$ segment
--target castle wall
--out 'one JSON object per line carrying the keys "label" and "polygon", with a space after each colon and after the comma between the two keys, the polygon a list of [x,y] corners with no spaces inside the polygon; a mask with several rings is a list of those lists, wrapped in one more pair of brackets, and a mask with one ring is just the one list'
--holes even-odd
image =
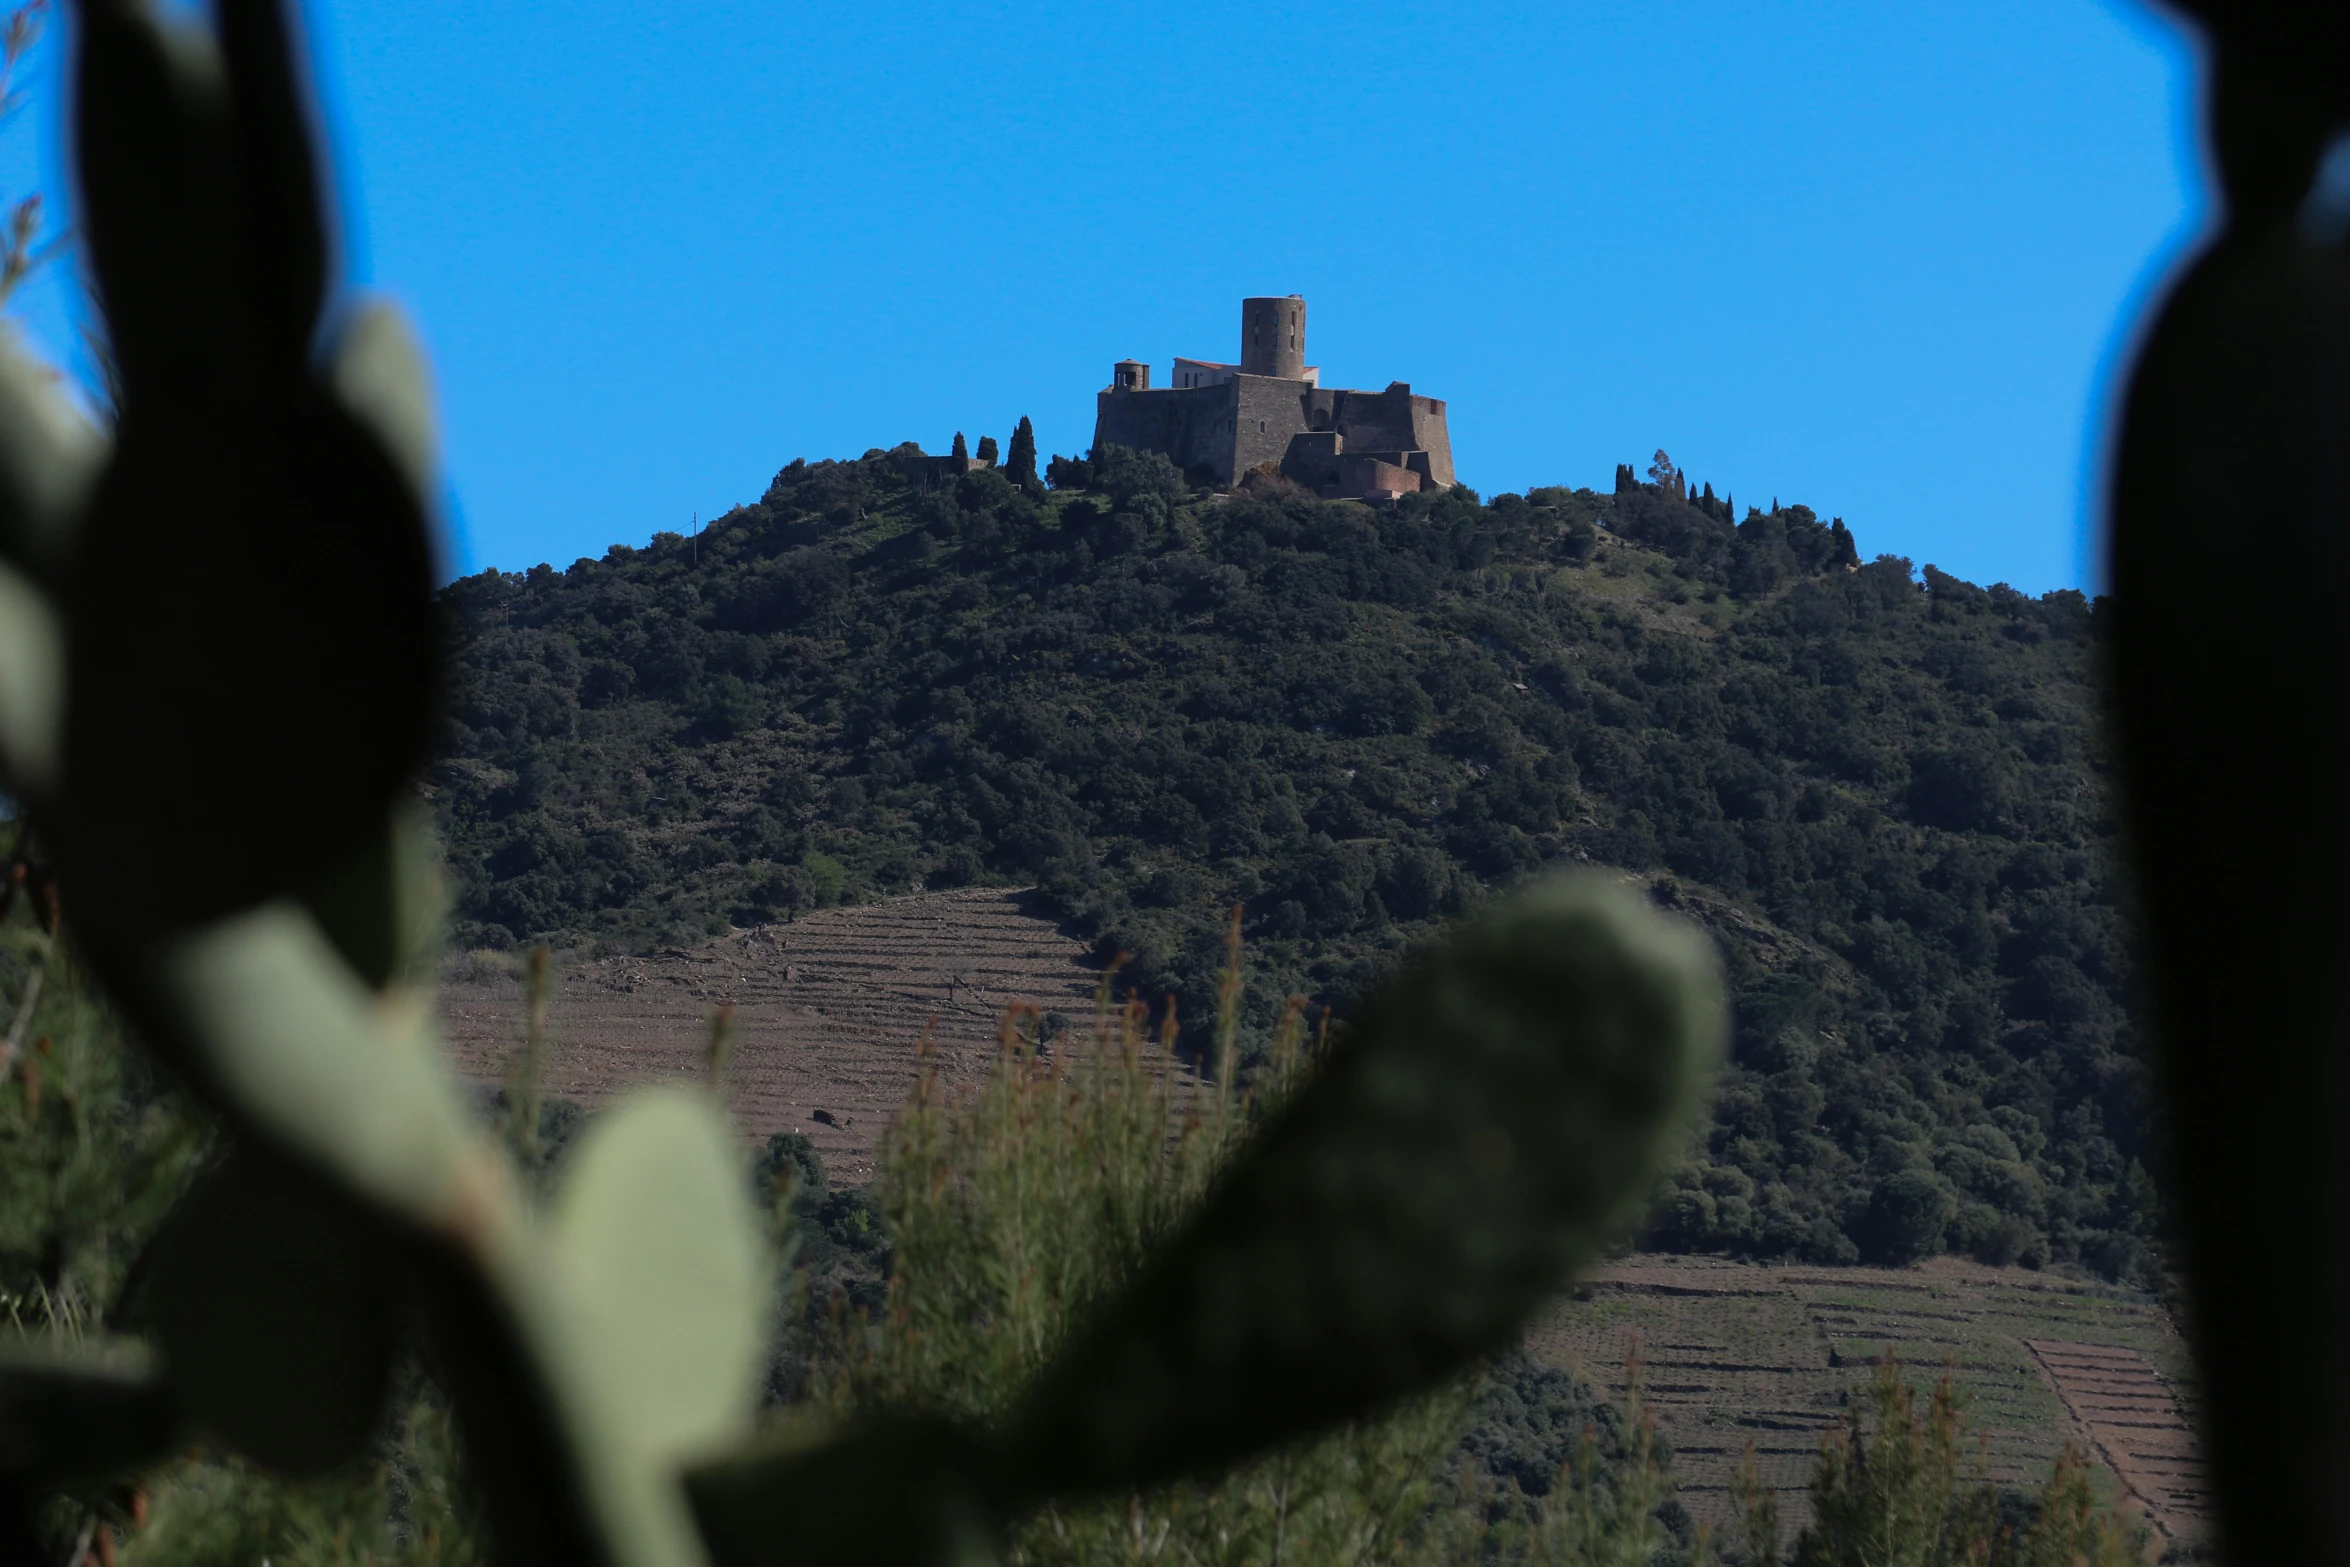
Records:
{"label": "castle wall", "polygon": [[1396,496],[1423,489],[1423,476],[1415,470],[1387,460],[1402,453],[1388,453],[1375,456],[1350,454],[1338,458],[1339,488],[1347,495],[1362,497],[1377,496]]}
{"label": "castle wall", "polygon": [[[1407,382],[1392,382],[1382,391],[1323,389],[1303,365],[1304,301],[1296,295],[1244,299],[1242,365],[1177,358],[1172,388],[1149,390],[1147,369],[1130,360],[1116,365],[1116,384],[1098,394],[1095,444],[1163,452],[1189,474],[1226,488],[1237,484],[1247,472],[1265,465],[1323,493],[1449,487],[1455,482],[1444,401],[1415,395]],[[1346,467],[1344,458],[1358,455],[1377,466]],[[1375,473],[1380,482],[1371,485],[1359,475]]]}
{"label": "castle wall", "polygon": [[1279,470],[1285,477],[1316,491],[1340,486],[1341,438],[1335,430],[1314,430],[1293,435]]}
{"label": "castle wall", "polygon": [[1430,487],[1451,487],[1456,481],[1450,444],[1445,400],[1413,395],[1411,402],[1411,427],[1414,438],[1412,444],[1428,453],[1428,466],[1426,472]]}
{"label": "castle wall", "polygon": [[995,465],[975,458],[923,454],[917,451],[896,458],[898,470],[907,481],[921,488],[931,488],[967,473]]}
{"label": "castle wall", "polygon": [[1230,473],[1219,477],[1222,484],[1234,484],[1249,470],[1267,462],[1278,468],[1288,452],[1292,436],[1311,429],[1306,408],[1312,392],[1300,381],[1241,374],[1231,383],[1236,396],[1232,414],[1235,424]]}
{"label": "castle wall", "polygon": [[1220,385],[1228,382],[1237,371],[1237,367],[1229,364],[1178,357],[1174,359],[1168,385],[1174,388],[1187,388]]}
{"label": "castle wall", "polygon": [[1108,444],[1164,452],[1184,471],[1205,470],[1214,476],[1214,482],[1225,485],[1237,482],[1237,471],[1232,467],[1236,382],[1215,386],[1134,391],[1111,388],[1098,393],[1095,448]]}
{"label": "castle wall", "polygon": [[[1455,482],[1445,401],[1413,394],[1408,384],[1398,382],[1379,392],[1341,389],[1315,390],[1306,398],[1305,413],[1310,430],[1339,432],[1345,450],[1382,453],[1416,452],[1425,454],[1412,460],[1412,470],[1422,474],[1428,488],[1448,487]],[[1305,477],[1301,466],[1300,483],[1328,482]],[[1312,471],[1323,471],[1316,462]]]}
{"label": "castle wall", "polygon": [[1410,391],[1398,382],[1383,392],[1347,391],[1339,393],[1334,413],[1336,426],[1349,450],[1396,450],[1416,447],[1418,443],[1414,437]]}

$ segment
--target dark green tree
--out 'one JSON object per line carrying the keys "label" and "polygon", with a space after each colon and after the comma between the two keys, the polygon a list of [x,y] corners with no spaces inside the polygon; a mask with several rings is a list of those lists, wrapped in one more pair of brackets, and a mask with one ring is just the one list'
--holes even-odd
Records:
{"label": "dark green tree", "polygon": [[1864,1225],[1864,1243],[1873,1260],[1902,1265],[1939,1252],[1955,1208],[1946,1188],[1928,1172],[1906,1168],[1879,1181],[1871,1193]]}
{"label": "dark green tree", "polygon": [[984,436],[980,438],[977,450],[977,457],[982,463],[993,464],[997,462],[999,454],[998,442],[991,436]]}
{"label": "dark green tree", "polygon": [[950,455],[955,458],[962,459],[968,458],[970,454],[964,433],[958,430],[953,437]]}
{"label": "dark green tree", "polygon": [[1006,468],[1007,476],[1016,484],[1027,487],[1037,483],[1037,450],[1032,424],[1028,416],[1022,415],[1011,438]]}
{"label": "dark green tree", "polygon": [[[436,803],[450,838],[462,946],[561,939],[658,946],[838,901],[947,885],[1031,885],[1150,998],[1174,993],[1187,1042],[1215,1008],[1225,909],[1240,902],[1265,955],[1250,1026],[1269,1029],[1293,991],[1348,1011],[1399,951],[1545,864],[1585,859],[1661,879],[1738,954],[1742,1046],[1708,1141],[1659,1219],[1677,1246],[1832,1263],[1894,1247],[2146,1276],[2160,1226],[2131,1169],[2148,1162],[2133,958],[2112,886],[2095,723],[2096,624],[2085,596],[1974,587],[1893,559],[1852,572],[1853,536],[1797,502],[1727,520],[1653,494],[1538,486],[1522,497],[1413,496],[1391,513],[1303,496],[1204,496],[1164,455],[1105,446],[1033,495],[996,469],[931,486],[892,457],[797,465],[704,531],[699,569],[675,537],[567,571],[479,574],[445,590],[461,632]],[[1941,1226],[1872,1223],[1876,1184],[1906,1167],[1931,1172],[1957,1207]],[[697,573],[690,613],[659,596],[679,570]],[[811,853],[831,866],[828,898],[800,885]],[[1655,617],[1713,628],[1714,637],[1657,635]],[[840,730],[801,730],[790,716],[832,712]]]}

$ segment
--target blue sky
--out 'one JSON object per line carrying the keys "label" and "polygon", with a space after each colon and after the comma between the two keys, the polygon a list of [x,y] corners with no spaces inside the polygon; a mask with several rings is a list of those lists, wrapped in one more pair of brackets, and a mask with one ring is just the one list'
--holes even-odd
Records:
{"label": "blue sky", "polygon": [[[1459,474],[1485,494],[1550,482],[1598,486],[1660,448],[1743,503],[1802,502],[1851,522],[1863,547],[2034,591],[2095,584],[2094,501],[2109,387],[2136,312],[2204,222],[2188,41],[2151,12],[2122,0],[1988,0],[1984,3],[1268,3],[805,4],[312,0],[306,16],[338,167],[351,277],[408,305],[431,348],[444,403],[456,565],[562,564],[755,498],[783,463],[917,440],[934,451],[1032,417],[1047,453],[1089,444],[1095,394],[1121,356],[1236,358],[1240,296],[1301,291],[1326,385],[1412,384],[1448,400]],[[0,140],[0,191],[66,191],[55,39],[33,64],[31,108]],[[71,358],[69,277],[59,271],[28,302],[35,338]]]}

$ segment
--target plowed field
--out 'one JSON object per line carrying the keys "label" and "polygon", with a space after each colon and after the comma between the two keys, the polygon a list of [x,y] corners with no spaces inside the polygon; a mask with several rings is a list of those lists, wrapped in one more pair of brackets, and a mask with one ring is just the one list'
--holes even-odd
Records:
{"label": "plowed field", "polygon": [[[942,1076],[976,1084],[993,1058],[1006,1005],[1021,1000],[1077,1017],[1088,1014],[1099,976],[1081,942],[1025,909],[1021,894],[990,889],[935,893],[820,911],[788,923],[741,931],[696,949],[561,965],[550,1015],[546,1092],[596,1106],[633,1081],[701,1076],[714,1013],[728,1000],[735,1005],[729,1097],[744,1132],[758,1138],[784,1130],[808,1132],[837,1183],[871,1180],[880,1133],[914,1078],[919,1038],[930,1028]],[[523,1037],[523,994],[515,979],[460,959],[444,978],[440,1010],[455,1064],[477,1082],[500,1083]]]}
{"label": "plowed field", "polygon": [[2035,1339],[2026,1342],[2057,1391],[2075,1430],[2134,1500],[2155,1518],[2178,1522],[2179,1532],[2191,1534],[2211,1521],[2207,1481],[2190,1431],[2180,1419],[2171,1388],[2141,1350],[2132,1347]]}
{"label": "plowed field", "polygon": [[1996,1269],[1947,1258],[1904,1269],[1747,1265],[1714,1258],[1638,1256],[1602,1268],[1579,1299],[1562,1302],[1530,1338],[1533,1352],[1621,1393],[1628,1354],[1638,1340],[1649,1401],[1676,1450],[1682,1499],[1700,1521],[1728,1521],[1728,1484],[1750,1442],[1791,1526],[1809,1516],[1803,1492],[1820,1440],[1879,1356],[1889,1352],[1923,1382],[1952,1367],[1988,1440],[1988,1471],[2005,1485],[2036,1485],[2067,1438],[2086,1446],[2166,1539],[2200,1539],[2210,1508],[2191,1433],[2185,1349],[2160,1304],[2131,1290],[2016,1268]]}
{"label": "plowed field", "polygon": [[[1990,1472],[2005,1484],[2036,1484],[2063,1440],[2083,1442],[2168,1538],[2198,1538],[2209,1508],[2184,1406],[2186,1354],[2163,1311],[2149,1298],[2111,1286],[1945,1260],[1901,1270],[1746,1265],[1713,1258],[1640,1256],[1605,1267],[1576,1300],[1563,1301],[1530,1336],[1533,1352],[1621,1394],[1628,1349],[1639,1340],[1650,1400],[1677,1451],[1683,1499],[1701,1521],[1727,1522],[1728,1483],[1751,1439],[1791,1527],[1807,1516],[1802,1490],[1820,1439],[1877,1356],[1889,1351],[1925,1379],[1953,1364],[1989,1438]],[[995,1055],[997,1023],[1014,1000],[1082,1017],[1100,979],[1081,942],[1026,910],[1021,894],[973,889],[821,911],[794,922],[736,933],[696,949],[565,965],[551,1010],[547,1090],[594,1106],[635,1080],[701,1076],[712,1015],[729,999],[737,1008],[729,1093],[746,1135],[805,1130],[843,1185],[871,1180],[881,1131],[914,1077],[920,1035],[931,1028],[940,1068],[952,1083],[977,1084]],[[458,1067],[480,1082],[500,1082],[522,1036],[522,990],[500,965],[456,960],[443,986],[442,1014]]]}

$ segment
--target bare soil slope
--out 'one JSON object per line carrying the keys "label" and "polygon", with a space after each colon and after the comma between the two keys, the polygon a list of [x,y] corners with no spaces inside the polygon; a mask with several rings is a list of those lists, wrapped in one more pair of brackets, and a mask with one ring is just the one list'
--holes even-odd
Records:
{"label": "bare soil slope", "polygon": [[1716,1258],[1649,1255],[1609,1264],[1530,1335],[1530,1351],[1621,1395],[1629,1352],[1638,1344],[1649,1402],[1676,1451],[1682,1499],[1700,1521],[1729,1522],[1728,1487],[1749,1442],[1791,1528],[1810,1515],[1804,1491],[1821,1437],[1844,1413],[1846,1396],[1888,1352],[1926,1382],[1950,1367],[1973,1398],[1972,1414],[1988,1438],[1989,1473],[2004,1486],[2036,1486],[2068,1438],[2090,1451],[2166,1540],[2201,1540],[2210,1515],[2206,1482],[2195,1455],[2186,1351],[2166,1313],[2153,1298],[2111,1285],[1945,1258],[1907,1269],[1749,1265]]}
{"label": "bare soil slope", "polygon": [[[808,1132],[838,1184],[872,1180],[881,1131],[914,1080],[921,1036],[929,1028],[943,1076],[976,1084],[995,1055],[1000,1023],[1010,1003],[1028,1002],[1075,1017],[1089,1012],[1100,975],[1082,942],[1027,910],[1024,895],[995,888],[924,894],[819,911],[792,922],[742,930],[698,948],[562,964],[550,1015],[546,1092],[594,1106],[637,1080],[701,1076],[714,1013],[728,1000],[736,1006],[728,1093],[744,1132],[760,1140],[777,1131]],[[523,1027],[522,987],[499,965],[459,958],[445,975],[439,1008],[455,1064],[476,1082],[500,1083],[520,1045]]]}
{"label": "bare soil slope", "polygon": [[2026,1342],[2060,1397],[2075,1433],[2143,1509],[2158,1520],[2180,1525],[2165,1532],[2191,1535],[2209,1525],[2211,1513],[2208,1485],[2191,1432],[2183,1420],[2173,1390],[2145,1354],[2133,1347],[2033,1339]]}

